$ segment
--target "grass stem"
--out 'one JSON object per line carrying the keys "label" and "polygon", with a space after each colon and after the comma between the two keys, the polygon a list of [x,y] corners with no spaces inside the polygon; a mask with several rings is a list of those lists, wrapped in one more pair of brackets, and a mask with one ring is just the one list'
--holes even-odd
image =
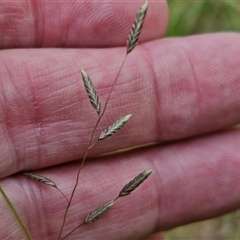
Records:
{"label": "grass stem", "polygon": [[12,203],[5,192],[1,186],[0,187],[0,191],[4,198],[11,210],[15,217],[19,223],[25,234],[28,240],[33,240],[33,239],[30,233],[25,225],[22,220],[20,216]]}
{"label": "grass stem", "polygon": [[105,112],[112,93],[118,79],[121,71],[126,60],[127,56],[127,54],[126,54],[122,63],[119,69],[113,84],[112,85],[108,95],[103,109],[101,114],[99,116],[94,128],[92,132],[88,143],[86,149],[84,153],[84,156],[77,174],[76,181],[71,194],[68,204],[65,211],[62,224],[60,230],[58,238],[58,240],[61,240],[61,237],[63,229],[65,224],[68,211],[72,202],[72,200],[79,182],[79,177],[82,169],[87,157],[88,152],[92,146],[95,145],[95,141],[93,145],[92,145],[94,134]]}

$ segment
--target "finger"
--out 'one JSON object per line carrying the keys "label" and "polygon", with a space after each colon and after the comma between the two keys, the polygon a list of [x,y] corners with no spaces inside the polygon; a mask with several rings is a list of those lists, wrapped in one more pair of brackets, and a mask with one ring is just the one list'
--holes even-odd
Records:
{"label": "finger", "polygon": [[[240,179],[239,175],[240,159],[239,147],[240,135],[240,130],[233,130],[209,136],[160,146],[160,145],[115,156],[114,161],[112,156],[99,159],[97,163],[89,161],[81,175],[80,181],[64,230],[65,234],[82,222],[91,211],[116,197],[123,186],[143,170],[154,168],[152,175],[128,196],[118,199],[115,204],[107,213],[91,224],[85,225],[73,233],[70,239],[140,239],[156,231],[161,231],[188,223],[218,216],[240,207],[239,185]],[[56,190],[18,175],[1,180],[1,184],[26,223],[34,239],[56,239],[61,224],[66,202]],[[53,179],[68,197],[75,181],[75,176],[79,163],[38,171],[37,173]],[[14,220],[6,206],[1,211],[1,224],[2,228],[1,235],[2,239],[7,236],[19,238],[21,231],[17,226],[13,232],[10,226],[14,226]],[[1,198],[1,207],[5,204]]]}
{"label": "finger", "polygon": [[[158,141],[160,142],[179,139],[230,127],[240,122],[240,97],[239,92],[240,74],[239,69],[240,57],[237,53],[240,47],[239,34],[217,34],[178,39],[170,39],[145,44],[129,56],[116,85],[107,108],[106,114],[95,135],[95,140],[102,132],[123,115],[134,114],[126,126],[113,136],[111,140],[107,139],[100,142],[93,148],[90,154],[94,155]],[[0,111],[1,131],[0,148],[1,152],[0,161],[1,165],[0,172],[1,177],[26,169],[36,169],[76,159],[83,156],[89,138],[97,119],[97,114],[91,106],[80,76],[80,70],[83,66],[91,77],[103,106],[120,65],[124,48],[103,50],[64,50],[56,49],[42,50],[8,50],[1,52],[1,107]]]}
{"label": "finger", "polygon": [[[136,14],[141,6],[144,2],[109,1],[69,1],[15,1],[14,3],[1,0],[0,3],[0,29],[1,33],[0,40],[0,48],[27,47],[109,47],[125,45],[128,34]],[[140,41],[147,41],[161,37],[166,31],[168,19],[168,10],[166,1],[149,1],[149,10],[144,29]]]}

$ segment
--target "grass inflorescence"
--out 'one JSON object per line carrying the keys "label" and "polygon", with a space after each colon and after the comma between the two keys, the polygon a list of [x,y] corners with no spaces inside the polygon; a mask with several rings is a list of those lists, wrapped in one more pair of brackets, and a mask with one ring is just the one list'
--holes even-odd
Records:
{"label": "grass inflorescence", "polygon": [[[128,55],[132,52],[137,45],[148,9],[148,2],[146,1],[142,6],[136,16],[133,23],[128,36],[126,46],[126,54],[111,86],[105,103],[103,107],[101,107],[100,99],[90,77],[84,69],[81,70],[82,79],[90,102],[92,106],[97,113],[98,117],[86,147],[82,161],[77,171],[76,180],[69,198],[59,189],[54,181],[44,176],[34,173],[26,172],[22,173],[27,177],[47,186],[53,187],[61,193],[67,201],[67,206],[65,210],[61,225],[59,229],[58,240],[63,240],[76,230],[85,224],[91,223],[108,211],[115,203],[120,198],[128,195],[138,187],[152,173],[152,169],[147,170],[139,174],[123,187],[116,198],[102,205],[91,212],[90,212],[82,223],[63,236],[63,232],[67,217],[68,212],[71,206],[76,189],[79,183],[80,175],[89,152],[92,147],[99,141],[105,140],[113,135],[122,128],[123,128],[130,119],[133,114],[128,114],[120,118],[114,122],[107,128],[101,132],[100,136],[95,137],[95,133],[101,120],[104,115],[114,87],[115,87],[121,71]],[[17,213],[11,202],[2,189],[0,189],[2,194],[25,232],[27,238],[31,240],[30,234]]]}

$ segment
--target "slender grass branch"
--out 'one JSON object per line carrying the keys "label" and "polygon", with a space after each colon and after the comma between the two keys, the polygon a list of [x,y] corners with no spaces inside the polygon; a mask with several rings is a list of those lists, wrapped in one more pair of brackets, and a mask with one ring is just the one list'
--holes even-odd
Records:
{"label": "slender grass branch", "polygon": [[[135,47],[137,45],[138,41],[147,11],[148,7],[148,2],[146,1],[142,6],[137,14],[129,34],[126,47],[127,47],[127,51],[122,63],[119,69],[115,79],[111,87],[103,109],[101,113],[100,107],[100,103],[98,97],[91,81],[89,77],[86,72],[82,69],[82,77],[92,105],[97,112],[99,117],[94,127],[92,132],[88,143],[84,153],[84,156],[78,171],[75,184],[72,191],[68,204],[65,210],[63,221],[59,233],[58,240],[62,240],[61,239],[62,232],[65,224],[68,211],[71,205],[74,194],[78,185],[79,181],[80,174],[87,157],[89,150],[99,141],[97,140],[93,142],[94,135],[97,128],[100,122],[106,111],[107,106],[114,88],[119,77],[121,71],[128,55]],[[131,114],[120,120],[124,121],[119,123],[117,120],[117,124],[123,125],[126,123],[126,119],[130,119]],[[113,130],[111,131],[116,132],[117,128]]]}
{"label": "slender grass branch", "polygon": [[146,180],[150,175],[152,173],[152,169],[149,169],[142,172],[139,174],[122,188],[118,196],[113,200],[101,206],[89,214],[85,221],[76,227],[63,237],[62,240],[69,236],[72,233],[79,228],[85,224],[93,221],[103,214],[104,213],[111,207],[112,207],[115,202],[121,197],[127,196]]}
{"label": "slender grass branch", "polygon": [[61,240],[65,239],[71,234],[83,225],[86,223],[84,222],[82,223],[76,227],[67,234],[62,238],[61,239]]}
{"label": "slender grass branch", "polygon": [[72,202],[72,200],[79,182],[79,180],[80,174],[87,157],[88,152],[97,142],[96,140],[92,145],[94,134],[100,122],[106,111],[107,105],[109,101],[115,85],[119,77],[121,71],[126,60],[128,54],[126,54],[122,63],[117,74],[113,84],[112,85],[107,98],[103,109],[101,114],[100,114],[93,130],[90,137],[88,144],[84,153],[84,156],[77,174],[76,181],[73,189],[65,211],[62,225],[59,233],[58,240],[62,239],[61,238],[62,232],[65,224],[68,211]]}

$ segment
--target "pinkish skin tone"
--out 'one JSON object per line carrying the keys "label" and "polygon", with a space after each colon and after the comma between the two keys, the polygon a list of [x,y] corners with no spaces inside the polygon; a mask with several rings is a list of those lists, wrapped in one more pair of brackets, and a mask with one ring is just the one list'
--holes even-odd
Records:
{"label": "pinkish skin tone", "polygon": [[[104,2],[84,1],[61,1],[61,4],[57,1],[37,1],[24,0],[12,2],[1,1],[0,16],[1,16],[0,23],[1,34],[0,39],[1,47],[7,48],[18,47],[103,47],[112,47],[125,45],[128,33],[134,18],[141,5],[141,2],[131,3],[133,2],[108,1]],[[158,38],[164,35],[166,29],[167,15],[167,7],[165,2],[160,3],[155,2],[149,11],[149,15],[146,23],[148,26],[144,31],[141,37],[142,42]],[[161,19],[158,17],[161,13]]]}
{"label": "pinkish skin tone", "polygon": [[[123,186],[137,174],[149,168],[154,168],[152,175],[134,192],[120,201],[99,220],[78,230],[68,239],[122,239],[141,238],[154,232],[167,229],[187,223],[220,215],[240,207],[239,183],[240,155],[239,147],[240,133],[239,129],[225,130],[240,122],[240,34],[228,33],[212,34],[174,39],[157,39],[166,31],[168,15],[166,3],[149,2],[150,7],[140,45],[129,55],[109,104],[107,113],[99,129],[99,133],[122,115],[134,114],[128,124],[110,139],[98,143],[91,151],[91,155],[109,152],[117,149],[155,142],[173,142],[163,145],[158,145],[114,156],[100,158],[95,161],[87,161],[80,178],[80,185],[69,213],[71,217],[67,222],[66,231],[70,230],[82,221],[96,207],[116,197]],[[93,81],[100,98],[104,101],[125,53],[125,47],[96,49],[105,46],[123,46],[129,26],[139,7],[139,3],[132,4],[128,3],[129,10],[120,4],[115,11],[126,11],[123,22],[116,20],[117,28],[109,30],[113,14],[109,11],[103,21],[109,24],[106,32],[97,25],[100,9],[94,14],[81,1],[58,3],[23,2],[9,3],[0,1],[0,11],[8,15],[0,19],[1,39],[0,64],[0,153],[0,183],[13,202],[35,239],[56,239],[66,202],[59,192],[40,184],[35,184],[20,174],[12,175],[23,170],[33,170],[53,166],[36,172],[51,179],[69,197],[79,163],[69,163],[82,156],[91,131],[96,121],[97,116],[90,104],[81,79],[81,68],[87,70]],[[0,239],[22,239],[22,233],[1,197],[0,217],[1,224]],[[39,46],[66,47],[56,49],[52,48],[30,49],[8,49],[8,47],[34,47]],[[82,11],[86,18],[92,16],[94,20],[74,22]],[[26,12],[18,12],[19,19],[10,18],[7,22],[7,16],[16,15],[16,10],[22,7]],[[82,46],[97,47],[83,50]],[[79,49],[66,49],[77,45]],[[96,45],[97,34],[101,34]],[[66,163],[61,166],[54,166],[61,163]],[[112,9],[110,2],[106,5]],[[194,137],[188,140],[183,140],[188,137]],[[22,20],[25,24],[18,25]]]}

